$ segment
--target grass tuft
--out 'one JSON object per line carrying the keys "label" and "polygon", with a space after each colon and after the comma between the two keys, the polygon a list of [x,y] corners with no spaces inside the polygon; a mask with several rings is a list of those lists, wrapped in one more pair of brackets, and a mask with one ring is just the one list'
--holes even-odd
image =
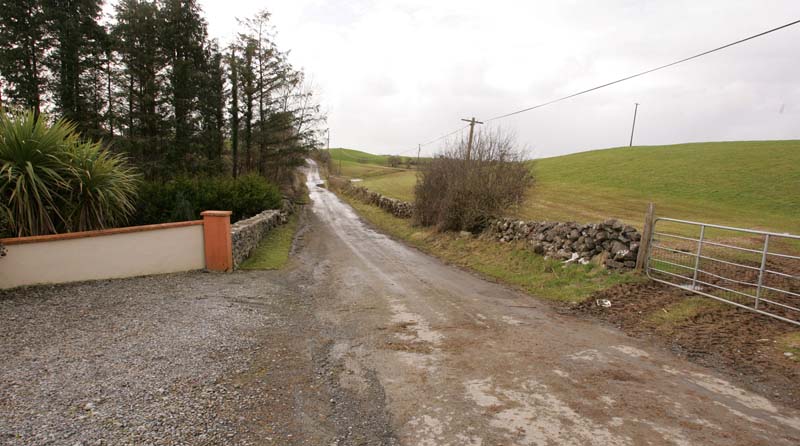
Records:
{"label": "grass tuft", "polygon": [[709,298],[699,297],[690,297],[661,309],[648,316],[647,320],[663,328],[673,327],[698,315],[702,310],[712,308],[723,308],[724,304]]}
{"label": "grass tuft", "polygon": [[298,218],[296,214],[289,216],[289,221],[285,224],[271,230],[254,251],[249,258],[240,265],[240,269],[245,270],[274,270],[283,268],[287,263],[292,243],[298,224]]}
{"label": "grass tuft", "polygon": [[781,349],[784,353],[792,353],[792,356],[789,356],[790,359],[800,362],[800,331],[785,334],[778,339],[778,344]]}

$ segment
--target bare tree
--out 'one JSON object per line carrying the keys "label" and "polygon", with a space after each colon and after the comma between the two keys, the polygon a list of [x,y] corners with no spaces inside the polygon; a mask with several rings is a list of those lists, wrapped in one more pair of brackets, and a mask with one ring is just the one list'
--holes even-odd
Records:
{"label": "bare tree", "polygon": [[533,181],[530,163],[526,161],[525,151],[519,147],[513,133],[496,128],[478,131],[473,140],[470,159],[467,159],[468,139],[462,139],[451,144],[430,162],[421,168],[416,188],[416,222],[426,226],[435,226],[440,230],[463,230],[476,231],[482,229],[491,218],[498,217],[510,207],[521,203]]}

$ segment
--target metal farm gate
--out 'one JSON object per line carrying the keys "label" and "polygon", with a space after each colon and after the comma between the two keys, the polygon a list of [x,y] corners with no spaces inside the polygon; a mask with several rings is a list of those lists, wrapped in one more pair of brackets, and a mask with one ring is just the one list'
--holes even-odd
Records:
{"label": "metal farm gate", "polygon": [[655,218],[646,230],[645,237],[649,235],[644,268],[648,276],[653,280],[678,287],[790,323],[800,325],[800,236],[745,229],[666,218]]}

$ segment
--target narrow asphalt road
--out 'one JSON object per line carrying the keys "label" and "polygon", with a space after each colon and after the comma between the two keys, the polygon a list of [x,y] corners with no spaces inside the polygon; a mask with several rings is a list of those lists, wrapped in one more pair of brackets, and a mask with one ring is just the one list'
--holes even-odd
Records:
{"label": "narrow asphalt road", "polygon": [[316,318],[331,341],[330,360],[342,364],[335,380],[356,399],[370,400],[378,391],[393,439],[367,439],[363,444],[397,443],[405,445],[640,445],[644,444],[705,445],[800,445],[800,414],[735,386],[721,376],[605,326],[559,314],[533,298],[453,268],[370,229],[332,193],[316,185],[321,182],[315,165],[308,175],[312,204],[306,231],[296,249],[296,266],[317,292]]}

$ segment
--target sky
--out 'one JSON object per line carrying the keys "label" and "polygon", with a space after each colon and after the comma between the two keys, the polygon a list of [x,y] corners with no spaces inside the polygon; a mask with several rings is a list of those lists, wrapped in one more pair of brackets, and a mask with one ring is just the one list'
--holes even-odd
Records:
{"label": "sky", "polygon": [[[332,147],[347,147],[375,153],[416,155],[417,145],[458,129],[462,118],[486,119],[537,104],[686,57],[795,20],[800,19],[800,0],[607,0],[603,1],[441,0],[269,0],[200,0],[209,24],[209,33],[226,44],[236,30],[236,17],[246,17],[264,8],[270,12],[280,48],[291,50],[290,60],[313,80],[328,116]],[[702,141],[800,139],[800,24],[712,55],[556,104],[491,123],[517,135],[518,142],[536,158],[629,144],[634,103],[640,103],[634,145],[652,145]],[[434,154],[442,145],[432,144],[423,148],[422,155]]]}

